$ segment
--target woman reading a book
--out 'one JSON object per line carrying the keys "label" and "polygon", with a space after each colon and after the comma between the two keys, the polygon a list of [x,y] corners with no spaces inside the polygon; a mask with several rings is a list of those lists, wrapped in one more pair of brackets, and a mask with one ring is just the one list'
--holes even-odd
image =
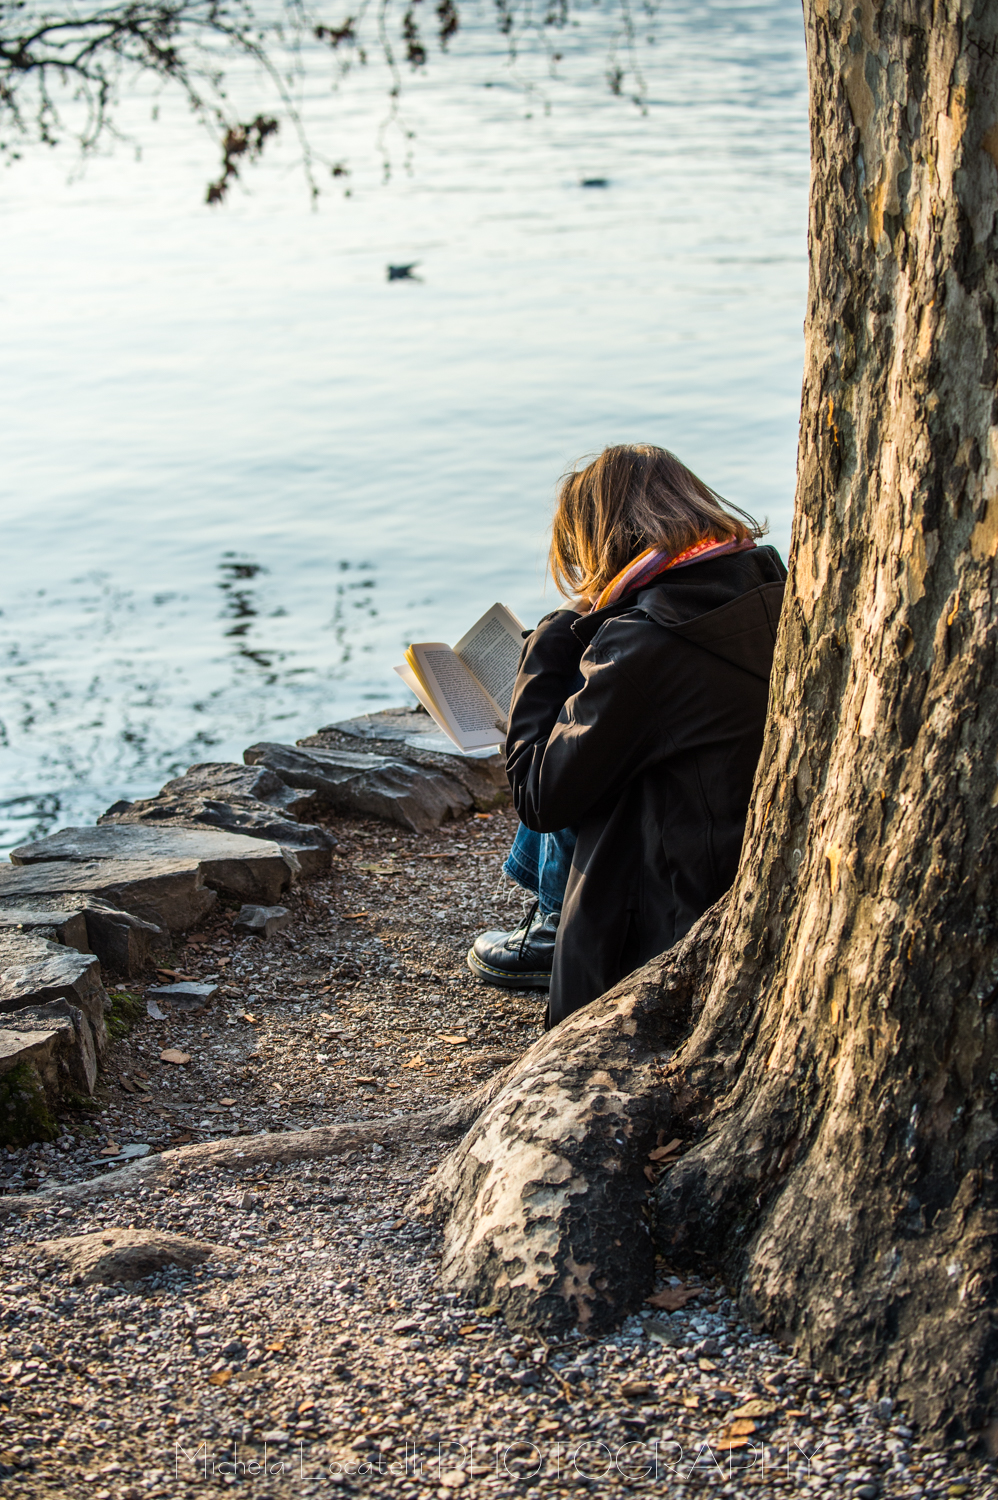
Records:
{"label": "woman reading a book", "polygon": [[732,882],[738,861],[753,778],[761,748],[773,651],[786,571],[774,548],[756,544],[762,528],[728,506],[671,453],[650,445],[614,446],[562,481],[553,527],[549,564],[557,587],[573,604],[546,616],[526,641],[513,694],[505,748],[507,773],[521,825],[505,869],[536,897],[532,913],[514,933],[483,933],[467,957],[472,970],[485,982],[509,988],[549,988],[548,1025],[554,1024],[678,941]]}

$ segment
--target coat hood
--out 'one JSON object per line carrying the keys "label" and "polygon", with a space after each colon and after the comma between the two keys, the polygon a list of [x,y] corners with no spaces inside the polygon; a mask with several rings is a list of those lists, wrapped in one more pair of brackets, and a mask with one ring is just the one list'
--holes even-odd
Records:
{"label": "coat hood", "polygon": [[784,589],[783,582],[771,582],[682,624],[660,617],[655,601],[642,602],[641,606],[647,615],[690,643],[765,681],[769,679]]}
{"label": "coat hood", "polygon": [[701,562],[660,575],[649,587],[597,613],[581,617],[572,625],[573,633],[588,646],[609,619],[640,613],[696,646],[768,682],[787,571],[774,547],[766,546]]}

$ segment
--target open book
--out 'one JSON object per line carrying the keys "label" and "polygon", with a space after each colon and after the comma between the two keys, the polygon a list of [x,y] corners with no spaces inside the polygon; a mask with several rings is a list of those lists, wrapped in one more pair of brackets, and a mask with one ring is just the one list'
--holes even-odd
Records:
{"label": "open book", "polygon": [[452,648],[442,643],[416,643],[407,648],[405,664],[393,668],[439,725],[462,752],[502,744],[522,647],[524,627],[510,610],[496,602]]}

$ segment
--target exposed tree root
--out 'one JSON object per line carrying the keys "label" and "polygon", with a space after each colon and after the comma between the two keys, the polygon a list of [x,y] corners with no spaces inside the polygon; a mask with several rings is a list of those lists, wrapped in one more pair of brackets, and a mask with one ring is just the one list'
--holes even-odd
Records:
{"label": "exposed tree root", "polygon": [[724,909],[721,903],[703,918],[681,945],[648,964],[538,1041],[515,1066],[512,1075],[413,1203],[416,1210],[444,1220],[444,1280],[480,1302],[499,1304],[512,1326],[584,1327],[593,1332],[614,1326],[646,1296],[653,1278],[654,1252],[644,1209],[650,1188],[649,1152],[693,1099],[677,1099],[665,1084],[664,1067],[691,1025],[712,971]]}
{"label": "exposed tree root", "polygon": [[118,1170],[81,1182],[54,1186],[35,1193],[0,1197],[0,1216],[37,1213],[44,1210],[134,1192],[140,1188],[171,1181],[184,1173],[219,1167],[243,1167],[279,1163],[290,1163],[338,1155],[369,1144],[403,1144],[415,1139],[450,1139],[464,1132],[500,1089],[518,1064],[514,1064],[496,1074],[469,1095],[438,1108],[370,1121],[320,1127],[303,1131],[232,1137],[177,1148],[136,1160]]}

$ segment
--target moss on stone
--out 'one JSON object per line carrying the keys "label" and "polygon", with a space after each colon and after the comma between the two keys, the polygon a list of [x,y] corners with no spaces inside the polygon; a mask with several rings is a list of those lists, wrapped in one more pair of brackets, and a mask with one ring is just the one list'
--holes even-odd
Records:
{"label": "moss on stone", "polygon": [[0,1077],[0,1145],[13,1147],[56,1138],[59,1130],[51,1113],[40,1078],[34,1066],[28,1062],[21,1062]]}
{"label": "moss on stone", "polygon": [[127,1035],[145,1014],[143,1002],[139,997],[127,990],[117,990],[109,992],[112,1006],[111,1012],[107,1019],[108,1031],[113,1038],[119,1039]]}
{"label": "moss on stone", "polygon": [[[60,1103],[62,1110],[95,1113],[100,1107],[96,1098],[73,1090],[67,1090],[62,1096]],[[81,1127],[85,1129],[90,1127]]]}

